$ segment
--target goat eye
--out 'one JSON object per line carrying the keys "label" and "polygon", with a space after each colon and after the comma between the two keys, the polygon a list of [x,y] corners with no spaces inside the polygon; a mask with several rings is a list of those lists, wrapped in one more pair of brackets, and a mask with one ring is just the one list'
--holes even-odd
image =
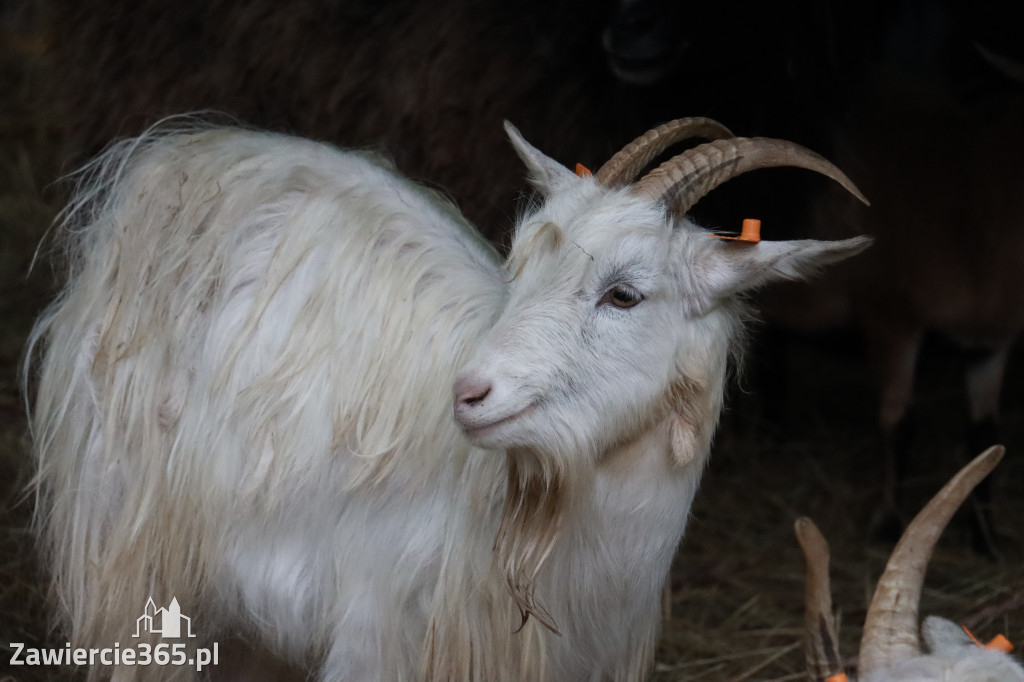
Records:
{"label": "goat eye", "polygon": [[608,290],[597,305],[610,304],[622,309],[632,308],[643,300],[642,294],[630,287],[619,285]]}

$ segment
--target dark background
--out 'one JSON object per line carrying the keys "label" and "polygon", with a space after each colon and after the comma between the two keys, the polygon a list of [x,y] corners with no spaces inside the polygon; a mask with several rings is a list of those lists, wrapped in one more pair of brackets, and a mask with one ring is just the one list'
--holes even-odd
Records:
{"label": "dark background", "polygon": [[[0,7],[0,680],[4,680],[7,642],[64,642],[46,626],[45,583],[27,526],[32,503],[18,500],[28,477],[25,410],[16,374],[25,335],[59,279],[60,258],[46,249],[30,274],[35,248],[67,195],[68,183],[57,181],[115,138],[138,133],[165,115],[204,110],[211,119],[280,130],[347,146],[377,148],[392,157],[406,174],[445,191],[501,250],[527,193],[519,163],[505,140],[501,120],[512,120],[537,147],[571,167],[578,161],[595,170],[626,142],[658,123],[681,116],[712,116],[740,135],[789,138],[834,159],[873,200],[875,213],[855,210],[822,179],[796,170],[763,171],[735,180],[701,203],[693,215],[703,225],[736,230],[743,217],[760,216],[766,239],[874,233],[887,256],[825,273],[806,288],[765,291],[768,310],[752,341],[747,371],[735,387],[673,576],[673,610],[659,655],[658,680],[800,679],[803,576],[791,523],[797,515],[812,514],[833,544],[836,602],[843,614],[844,653],[852,656],[870,589],[892,544],[872,534],[882,498],[877,386],[857,310],[886,308],[893,322],[928,327],[929,313],[901,294],[925,287],[979,295],[966,308],[992,307],[990,324],[980,331],[965,317],[964,334],[1014,340],[1024,319],[1015,302],[1024,283],[1024,204],[1024,108],[1024,76],[994,67],[981,50],[1024,65],[1024,4],[1011,11],[998,2],[661,2],[330,0],[227,2],[56,0],[6,0]],[[1024,368],[1016,351],[1007,368],[998,433],[1010,450],[995,476],[993,503],[999,559],[977,554],[965,527],[951,527],[933,563],[923,609],[967,621],[985,638],[999,632],[1024,643],[1024,466],[1021,462]],[[911,514],[966,460],[968,421],[962,371],[969,362],[949,335],[932,330],[920,354],[906,447],[910,455],[902,494],[905,514]],[[68,678],[73,672],[18,669],[9,672],[18,681]]]}

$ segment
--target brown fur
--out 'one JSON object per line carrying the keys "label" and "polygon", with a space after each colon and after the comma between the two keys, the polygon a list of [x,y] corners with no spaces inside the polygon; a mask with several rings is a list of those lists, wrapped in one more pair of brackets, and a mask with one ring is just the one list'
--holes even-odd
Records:
{"label": "brown fur", "polygon": [[187,3],[158,0],[123,2],[45,0],[53,120],[59,121],[70,165],[76,165],[117,137],[137,134],[163,116],[198,110],[224,112],[249,124],[334,142],[345,147],[376,147],[395,159],[402,173],[444,188],[488,238],[501,242],[511,226],[512,208],[522,188],[522,168],[509,150],[499,124],[503,117],[517,122],[530,139],[557,158],[595,164],[636,132],[636,121],[622,121],[621,130],[610,136],[605,112],[616,99],[599,38],[606,16],[588,3],[484,3],[453,0],[431,3],[401,0],[381,4],[347,0],[300,0],[281,5],[272,1]]}

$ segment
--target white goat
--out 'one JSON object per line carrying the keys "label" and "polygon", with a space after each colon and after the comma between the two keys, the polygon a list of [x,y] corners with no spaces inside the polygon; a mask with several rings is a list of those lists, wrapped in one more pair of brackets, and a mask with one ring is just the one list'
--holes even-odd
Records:
{"label": "white goat", "polygon": [[[998,464],[1004,453],[1003,446],[992,446],[967,465],[939,491],[908,527],[894,550],[880,579],[866,617],[859,659],[860,681],[865,682],[1024,682],[1024,667],[998,647],[982,647],[964,630],[951,621],[933,616],[926,619],[922,631],[929,653],[921,655],[917,630],[918,609],[925,572],[935,544],[954,513],[970,493]],[[796,522],[796,534],[808,562],[806,627],[808,677],[811,682],[837,682],[845,679],[838,650],[832,613],[828,572],[829,552],[826,541],[810,519],[802,518]]]}
{"label": "white goat", "polygon": [[[276,135],[225,129],[147,135],[114,148],[92,165],[67,215],[74,259],[69,284],[35,329],[31,343],[43,345],[33,429],[39,469],[39,517],[70,633],[77,646],[125,645],[148,598],[166,604],[175,596],[206,643],[233,633],[305,667],[321,680],[638,680],[652,662],[659,619],[659,596],[699,481],[722,404],[727,362],[742,329],[741,292],[776,278],[795,278],[866,248],[867,240],[740,243],[717,240],[682,217],[692,204],[722,181],[755,168],[793,164],[818,171],[857,191],[831,163],[793,144],[765,139],[720,139],[685,152],[630,185],[655,155],[686,136],[726,137],[729,131],[707,119],[681,119],[639,137],[593,176],[579,177],[534,149],[507,125],[510,138],[546,201],[521,219],[506,267],[452,206],[369,155]],[[174,668],[114,666],[90,677],[164,679]]]}

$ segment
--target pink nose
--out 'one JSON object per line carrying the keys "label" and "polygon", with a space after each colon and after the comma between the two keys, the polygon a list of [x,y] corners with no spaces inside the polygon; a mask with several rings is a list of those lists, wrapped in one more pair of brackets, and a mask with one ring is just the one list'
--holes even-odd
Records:
{"label": "pink nose", "polygon": [[485,399],[490,392],[492,387],[489,381],[475,377],[465,376],[457,378],[453,386],[454,401],[456,410],[464,410],[480,403]]}

